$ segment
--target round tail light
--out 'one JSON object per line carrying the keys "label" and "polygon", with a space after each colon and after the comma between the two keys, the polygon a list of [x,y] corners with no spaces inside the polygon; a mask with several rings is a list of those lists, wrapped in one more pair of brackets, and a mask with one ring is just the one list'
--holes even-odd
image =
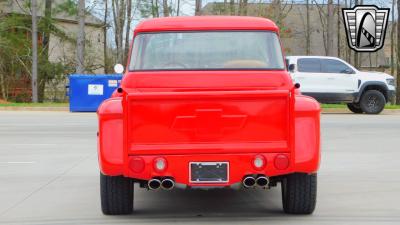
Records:
{"label": "round tail light", "polygon": [[276,168],[280,170],[283,170],[288,168],[289,164],[289,160],[288,156],[287,156],[283,154],[280,154],[276,155],[274,162]]}
{"label": "round tail light", "polygon": [[145,163],[143,159],[144,158],[138,157],[134,157],[130,160],[129,164],[132,171],[138,173],[143,172],[143,171],[145,167]]}
{"label": "round tail light", "polygon": [[258,155],[253,158],[253,162],[252,163],[254,168],[258,170],[259,170],[263,169],[266,165],[266,161],[265,157],[261,155]]}
{"label": "round tail light", "polygon": [[165,158],[159,157],[154,160],[154,169],[159,172],[162,172],[166,170],[167,166],[167,162]]}

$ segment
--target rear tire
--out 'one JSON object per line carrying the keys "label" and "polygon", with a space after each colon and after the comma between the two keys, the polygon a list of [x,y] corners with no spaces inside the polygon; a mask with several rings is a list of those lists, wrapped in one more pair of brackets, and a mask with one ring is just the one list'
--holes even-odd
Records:
{"label": "rear tire", "polygon": [[131,179],[120,176],[109,176],[100,174],[100,182],[101,204],[103,214],[108,215],[114,215],[131,214],[133,211],[133,203],[134,183]]}
{"label": "rear tire", "polygon": [[359,104],[353,103],[348,103],[347,105],[348,109],[354,113],[359,114],[363,113],[362,109],[361,109]]}
{"label": "rear tire", "polygon": [[314,210],[316,205],[317,187],[317,174],[305,174],[295,173],[297,174],[292,174],[283,179],[281,184],[282,194],[283,209],[285,213],[292,214],[312,214]]}
{"label": "rear tire", "polygon": [[361,110],[367,114],[379,114],[384,109],[386,102],[386,100],[384,96],[380,91],[376,90],[367,90],[362,96],[360,102],[360,106]]}

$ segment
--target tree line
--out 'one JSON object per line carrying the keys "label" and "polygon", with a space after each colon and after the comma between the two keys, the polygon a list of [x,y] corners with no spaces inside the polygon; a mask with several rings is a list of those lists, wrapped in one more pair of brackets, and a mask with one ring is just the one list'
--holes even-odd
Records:
{"label": "tree line", "polygon": [[[371,1],[367,2],[363,0],[279,0],[222,0],[214,6],[213,13],[218,15],[253,16],[255,15],[249,13],[251,5],[259,5],[261,8],[265,2],[270,5],[267,10],[260,14],[256,15],[272,19],[280,28],[282,37],[290,37],[291,29],[285,21],[285,19],[292,10],[295,4],[305,4],[305,33],[304,37],[306,45],[306,55],[311,55],[311,35],[313,28],[310,19],[311,6],[316,6],[322,28],[323,47],[327,56],[337,56],[351,63],[357,68],[361,68],[361,62],[367,60],[371,63],[373,54],[355,52],[348,47],[346,37],[343,28],[342,8],[350,8],[356,5],[371,4]],[[178,0],[174,1],[162,0],[137,1],[133,4],[130,0],[125,0],[125,4],[129,8],[133,7],[135,9],[128,12],[135,12],[140,15],[139,18],[177,16],[182,14],[181,10],[183,4],[190,2],[194,10],[194,15],[201,16],[204,5],[202,0],[184,1]],[[390,36],[390,74],[394,76],[400,73],[400,52],[397,50],[400,43],[400,35],[397,29],[400,25],[397,21],[399,16],[396,12],[396,3],[398,8],[400,0],[375,0],[373,3],[381,7],[386,7],[391,6],[390,29],[387,31]],[[125,48],[121,46],[116,49],[125,49],[125,51],[117,50],[117,62],[125,62],[128,49],[129,38],[127,34],[125,38]],[[125,20],[118,24],[114,24],[115,30],[122,31],[121,24],[126,24],[125,30],[130,30],[130,23],[132,14],[128,13]],[[395,101],[400,103],[400,90],[398,89]],[[123,13],[116,13],[113,8],[112,15],[123,15],[124,9],[119,8]],[[119,2],[119,5],[123,4],[124,0],[116,0],[111,3]],[[400,79],[397,79],[397,86],[400,86]],[[121,42],[122,37],[118,37],[119,41],[115,43]],[[338,43],[333,43],[335,38]],[[123,35],[121,31],[119,35]],[[374,57],[378,57],[377,53]]]}

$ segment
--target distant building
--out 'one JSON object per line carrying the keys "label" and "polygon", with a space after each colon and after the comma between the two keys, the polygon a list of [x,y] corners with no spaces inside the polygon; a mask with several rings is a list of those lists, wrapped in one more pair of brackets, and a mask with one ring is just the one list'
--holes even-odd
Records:
{"label": "distant building", "polygon": [[[86,60],[89,67],[94,68],[93,73],[104,73],[104,61],[103,54],[98,54],[103,52],[104,33],[103,32],[104,22],[96,17],[88,13],[85,18],[86,50],[88,56]],[[49,43],[49,62],[61,62],[68,64],[75,61],[76,55],[76,43],[60,39],[61,38],[51,33]],[[75,40],[79,28],[76,16],[67,14],[67,12],[56,10],[59,5],[66,2],[61,0],[56,0],[52,2],[52,18],[55,22],[56,27]],[[20,14],[24,16],[29,15],[30,17],[30,12],[27,11],[27,6],[30,0],[0,0],[0,10],[2,14],[13,13]],[[42,17],[44,14],[45,4],[45,0],[38,0],[38,18]],[[39,39],[42,36],[39,30]]]}
{"label": "distant building", "polygon": [[[67,1],[55,0],[52,3],[52,17],[55,27],[66,35],[60,35],[50,34],[48,46],[49,52],[48,58],[51,63],[60,63],[73,70],[75,66],[76,56],[76,38],[79,27],[77,17],[59,9],[60,4],[65,4]],[[85,51],[85,65],[87,69],[87,73],[93,73],[104,74],[104,56],[103,52],[104,34],[104,22],[88,12],[85,17],[85,36],[86,40]],[[8,88],[9,97],[15,101],[30,101],[31,95],[31,80],[29,74],[20,73],[10,77]],[[30,0],[0,0],[0,14],[5,15],[12,14],[20,15],[30,20],[31,16],[29,8]],[[55,79],[46,85],[44,97],[45,100],[62,101],[66,101],[65,88],[67,81],[65,78],[69,74],[64,74],[61,78]],[[37,0],[38,10],[38,18],[44,17],[45,5],[45,0]],[[43,33],[39,29],[38,36],[39,46],[43,44]],[[27,32],[26,38],[30,38],[31,34]]]}

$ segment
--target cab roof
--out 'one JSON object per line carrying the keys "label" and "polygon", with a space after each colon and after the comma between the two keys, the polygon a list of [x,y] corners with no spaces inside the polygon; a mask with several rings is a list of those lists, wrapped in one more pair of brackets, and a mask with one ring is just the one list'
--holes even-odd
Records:
{"label": "cab roof", "polygon": [[279,32],[278,28],[274,22],[268,19],[257,17],[224,16],[194,16],[190,17],[168,17],[148,19],[140,23],[136,27],[135,32],[147,32],[170,31],[186,31],[209,30],[266,30],[270,31]]}

